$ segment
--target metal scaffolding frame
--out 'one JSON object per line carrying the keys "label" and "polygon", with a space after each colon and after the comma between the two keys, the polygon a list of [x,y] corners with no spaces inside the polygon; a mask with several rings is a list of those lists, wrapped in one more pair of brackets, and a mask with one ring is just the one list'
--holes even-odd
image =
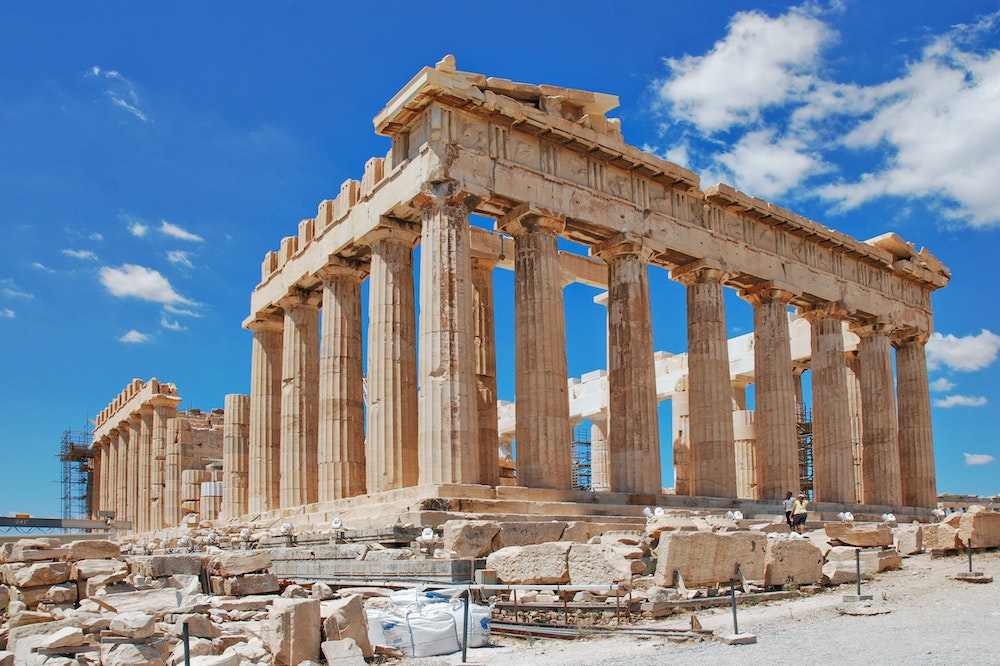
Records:
{"label": "metal scaffolding frame", "polygon": [[574,490],[583,490],[588,491],[592,490],[591,443],[591,431],[589,426],[581,425],[574,428],[572,446],[572,481]]}
{"label": "metal scaffolding frame", "polygon": [[93,471],[91,446],[92,436],[88,425],[81,431],[65,430],[61,439],[58,457],[61,463],[61,494],[63,519],[88,519],[91,514],[91,492]]}
{"label": "metal scaffolding frame", "polygon": [[798,444],[799,476],[800,492],[804,492],[811,501],[813,497],[813,431],[810,407],[803,402],[796,402],[796,428]]}

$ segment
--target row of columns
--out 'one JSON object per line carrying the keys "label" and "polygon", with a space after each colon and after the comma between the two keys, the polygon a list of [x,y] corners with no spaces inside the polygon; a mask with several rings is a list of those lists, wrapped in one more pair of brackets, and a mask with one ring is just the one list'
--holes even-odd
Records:
{"label": "row of columns", "polygon": [[[421,209],[421,227],[388,218],[362,242],[371,249],[368,264],[337,256],[320,273],[322,292],[292,292],[280,302],[281,320],[264,314],[248,326],[254,333],[249,428],[248,508],[252,513],[422,484],[477,483],[496,485],[496,364],[492,325],[492,259],[472,256],[469,238],[469,203],[452,182],[428,184],[414,203]],[[514,237],[516,440],[519,485],[543,488],[571,488],[565,321],[557,241],[566,223],[558,215],[522,204],[497,221],[498,228]],[[595,474],[594,483],[617,493],[660,493],[659,448],[647,255],[641,241],[621,237],[593,249],[609,266],[609,415],[599,434],[607,444],[607,479]],[[934,498],[929,400],[921,339],[891,338],[887,326],[859,327],[866,503],[932,507]],[[687,447],[675,452],[678,493],[727,497],[737,494],[724,290],[727,273],[701,260],[671,272],[687,288],[689,391]],[[763,284],[741,293],[754,307],[757,414],[756,479],[760,498],[776,499],[799,486],[794,383],[786,313],[792,292]],[[820,501],[853,502],[853,465],[840,313],[821,308],[806,313],[812,322],[815,494]],[[363,393],[360,283],[369,277],[367,421]],[[413,247],[421,241],[420,319],[414,322]],[[891,345],[896,345],[900,413],[897,421],[891,369]]]}

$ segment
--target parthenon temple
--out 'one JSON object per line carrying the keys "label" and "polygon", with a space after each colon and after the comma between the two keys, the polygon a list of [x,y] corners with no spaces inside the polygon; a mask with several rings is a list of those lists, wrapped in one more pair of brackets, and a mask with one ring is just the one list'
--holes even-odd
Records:
{"label": "parthenon temple", "polygon": [[[889,233],[863,242],[721,183],[702,189],[697,174],[623,142],[619,120],[605,116],[619,103],[613,95],[498,79],[457,70],[451,57],[420,71],[374,118],[375,131],[392,139],[388,155],[368,160],[361,180],[349,180],[265,258],[244,325],[253,335],[249,396],[227,396],[225,446],[221,517],[326,514],[429,498],[476,499],[478,510],[508,511],[502,502],[600,503],[607,514],[653,503],[764,500],[773,505],[801,483],[797,422],[801,402],[812,404],[811,491],[820,508],[857,505],[920,514],[936,505],[930,398],[924,347],[934,325],[930,293],[947,285],[951,273],[932,255]],[[94,439],[101,453],[99,503],[135,520],[137,529],[154,529],[180,520],[158,463],[143,473],[143,464],[166,450],[163,470],[180,469],[161,442],[177,394],[160,385],[121,421],[101,420]],[[607,291],[607,370],[575,381],[568,379],[564,287],[576,281]],[[686,290],[687,353],[683,357],[654,352],[648,270],[661,267]],[[514,270],[515,401],[498,410],[493,271]],[[594,494],[571,489],[571,426],[585,419],[595,428]],[[724,291],[728,286],[753,307],[753,334],[728,342]],[[673,491],[666,495],[661,483],[659,400],[672,399]],[[516,463],[516,487],[500,480],[498,448],[510,448]],[[124,467],[140,481],[138,489],[113,481]],[[587,256],[559,249],[560,238],[588,248]],[[751,417],[740,394],[752,382],[755,402]],[[153,509],[130,514],[122,493]],[[124,441],[138,442],[138,465],[122,451]],[[363,327],[362,281],[368,280],[367,329]],[[801,373],[809,369],[811,395],[802,396]],[[470,217],[493,220],[492,230],[470,224]]]}

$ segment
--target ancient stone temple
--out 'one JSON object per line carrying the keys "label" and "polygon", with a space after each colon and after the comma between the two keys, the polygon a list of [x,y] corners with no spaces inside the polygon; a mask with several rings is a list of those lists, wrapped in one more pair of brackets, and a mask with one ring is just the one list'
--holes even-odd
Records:
{"label": "ancient stone temple", "polygon": [[152,379],[147,382],[135,378],[97,417],[93,437],[93,479],[90,503],[94,517],[114,515],[116,520],[130,522],[133,530],[144,532],[180,525],[186,520],[214,519],[218,517],[222,500],[223,422],[222,409],[206,413],[196,409],[177,411],[181,400],[175,385]]}
{"label": "ancient stone temple", "polygon": [[[366,495],[376,502],[404,488],[433,495],[500,497],[492,277],[494,268],[514,269],[517,482],[525,498],[533,488],[568,492],[570,485],[570,424],[563,287],[574,280],[607,288],[608,346],[606,432],[607,490],[627,505],[662,493],[648,266],[665,268],[687,290],[686,439],[675,457],[677,494],[716,498],[737,497],[737,465],[724,291],[733,288],[754,308],[755,498],[775,500],[798,485],[795,421],[796,372],[790,350],[789,307],[809,322],[815,495],[818,502],[854,503],[856,488],[851,433],[861,432],[863,504],[896,507],[934,507],[935,477],[924,344],[934,325],[929,294],[947,284],[950,273],[935,257],[889,233],[864,243],[721,183],[703,190],[695,173],[624,143],[618,121],[605,115],[618,104],[614,95],[519,83],[456,70],[451,57],[418,73],[374,119],[376,132],[393,140],[387,157],[368,160],[361,181],[348,180],[265,259],[245,325],[253,334],[249,427],[248,512],[266,512]],[[589,257],[559,251],[560,237],[588,247]],[[362,329],[361,283],[368,279],[368,328]],[[470,225],[470,214],[495,219],[495,232]],[[845,354],[844,327],[858,336],[857,355]],[[861,428],[852,425],[850,397],[858,396]],[[413,251],[420,244],[420,274],[415,276]],[[362,351],[363,336],[368,340],[367,377]]]}

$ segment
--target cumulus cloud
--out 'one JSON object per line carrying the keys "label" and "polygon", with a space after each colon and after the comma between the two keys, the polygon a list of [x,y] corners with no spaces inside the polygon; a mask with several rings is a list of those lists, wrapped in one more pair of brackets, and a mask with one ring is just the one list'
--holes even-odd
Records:
{"label": "cumulus cloud", "polygon": [[[808,185],[810,191],[798,190],[802,196],[818,195],[838,209],[850,209],[880,197],[913,198],[937,209],[947,222],[983,226],[1000,226],[1000,148],[1000,103],[1000,50],[993,47],[1000,11],[972,25],[957,25],[946,34],[925,38],[925,44],[896,76],[867,85],[836,81],[822,65],[825,51],[840,38],[814,4],[808,3],[773,17],[757,10],[733,14],[725,34],[706,54],[667,59],[668,76],[654,84],[660,106],[668,119],[661,128],[670,145],[684,146],[673,154],[693,160],[684,164],[701,170],[707,183],[718,177],[754,195],[777,197]],[[835,172],[829,163],[843,150],[882,160],[865,172]]]}
{"label": "cumulus cloud", "polygon": [[125,343],[142,343],[147,342],[150,338],[149,334],[142,333],[134,329],[132,329],[120,337],[118,341]]}
{"label": "cumulus cloud", "polygon": [[120,268],[102,267],[99,272],[99,280],[112,295],[124,297],[135,297],[145,300],[168,304],[176,303],[187,304],[192,303],[175,292],[169,281],[156,270],[133,264],[124,264]]}
{"label": "cumulus cloud", "polygon": [[930,389],[935,392],[947,392],[955,388],[955,384],[947,379],[945,378],[940,378],[930,383]]}
{"label": "cumulus cloud", "polygon": [[938,399],[934,401],[934,405],[941,408],[949,408],[957,406],[977,407],[987,405],[987,398],[980,396],[951,395],[944,398]]}
{"label": "cumulus cloud", "polygon": [[79,259],[88,260],[97,260],[97,255],[93,252],[89,250],[80,250],[64,249],[61,251],[64,255]]}
{"label": "cumulus cloud", "polygon": [[124,110],[142,122],[151,122],[150,116],[142,109],[142,105],[133,83],[115,70],[109,70],[103,69],[98,66],[93,66],[86,73],[87,77],[103,80],[107,86],[104,91],[114,106]]}
{"label": "cumulus cloud", "polygon": [[15,318],[15,312],[9,308],[0,309],[0,317],[9,318]]}
{"label": "cumulus cloud", "polygon": [[161,315],[160,325],[164,328],[169,330],[178,331],[187,330],[187,328],[183,326],[177,321],[168,319],[165,313]]}
{"label": "cumulus cloud", "polygon": [[150,228],[140,220],[132,218],[128,218],[127,220],[129,232],[134,236],[141,238],[146,236]]}
{"label": "cumulus cloud", "polygon": [[182,240],[196,242],[203,242],[203,238],[165,220],[161,220],[160,232],[171,237]]}
{"label": "cumulus cloud", "polygon": [[188,252],[177,250],[167,251],[167,259],[172,263],[180,265],[189,268],[193,268],[193,264],[188,257]]}
{"label": "cumulus cloud", "polygon": [[933,333],[926,346],[928,368],[933,370],[944,367],[957,371],[977,371],[989,366],[997,357],[1000,346],[1000,337],[987,329],[982,329],[979,334],[960,337],[950,334]]}
{"label": "cumulus cloud", "polygon": [[988,464],[994,461],[994,456],[989,454],[977,454],[963,453],[965,460],[965,465],[981,465]]}

